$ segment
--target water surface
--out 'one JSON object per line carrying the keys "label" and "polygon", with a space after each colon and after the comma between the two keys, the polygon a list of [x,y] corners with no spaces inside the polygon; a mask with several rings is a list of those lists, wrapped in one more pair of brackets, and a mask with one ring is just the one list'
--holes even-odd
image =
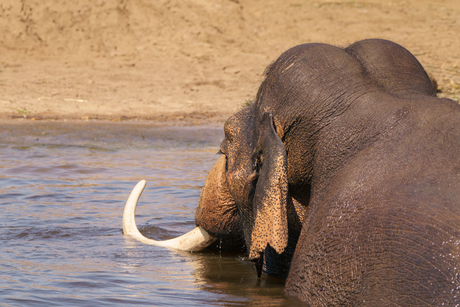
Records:
{"label": "water surface", "polygon": [[291,305],[282,292],[283,282],[266,276],[258,280],[255,270],[244,254],[228,254],[220,252],[192,253],[177,252],[140,243],[122,235],[122,215],[124,204],[131,190],[140,179],[147,179],[147,185],[137,209],[136,221],[142,232],[156,239],[170,238],[193,229],[195,209],[206,174],[218,157],[216,153],[223,137],[222,128],[209,126],[173,126],[153,124],[84,122],[51,122],[7,121],[0,123],[0,268],[2,276],[0,280],[0,306],[95,306],[138,305],[163,306],[278,306]]}

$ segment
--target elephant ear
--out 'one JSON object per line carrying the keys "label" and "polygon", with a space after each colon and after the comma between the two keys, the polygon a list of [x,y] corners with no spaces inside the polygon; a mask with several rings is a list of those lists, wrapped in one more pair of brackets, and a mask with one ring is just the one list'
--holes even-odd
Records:
{"label": "elephant ear", "polygon": [[252,205],[253,205],[254,222],[251,237],[250,252],[249,259],[257,259],[269,244],[277,253],[281,254],[287,246],[288,238],[287,208],[288,194],[287,161],[287,155],[283,144],[276,132],[274,127],[272,115],[265,112],[260,131],[259,141],[253,156],[254,162],[255,173],[249,180],[255,183]]}

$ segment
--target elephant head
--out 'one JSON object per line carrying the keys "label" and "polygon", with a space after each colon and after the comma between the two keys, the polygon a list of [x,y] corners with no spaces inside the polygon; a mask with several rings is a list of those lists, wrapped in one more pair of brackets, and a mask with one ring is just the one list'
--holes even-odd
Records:
{"label": "elephant head", "polygon": [[[460,162],[457,155],[460,150],[460,107],[451,100],[437,98],[432,82],[419,62],[403,47],[385,40],[364,40],[343,48],[322,44],[304,44],[288,50],[268,67],[254,102],[228,119],[224,125],[225,136],[220,149],[222,155],[210,171],[201,194],[195,219],[201,238],[195,245],[181,248],[187,250],[198,250],[216,238],[225,239],[240,245],[245,244],[251,260],[255,262],[259,277],[263,268],[268,274],[286,278],[286,292],[315,305],[355,305],[363,299],[377,304],[387,302],[404,305],[417,300],[435,302],[457,302],[459,286],[457,262],[460,252],[456,246],[460,240],[460,195]],[[409,270],[418,270],[428,281],[414,278],[422,287],[413,291],[411,282],[404,280]],[[133,219],[123,231],[133,234],[134,217],[131,211],[125,220]],[[401,251],[400,244],[410,246],[409,250]],[[437,284],[432,291],[429,282]]]}

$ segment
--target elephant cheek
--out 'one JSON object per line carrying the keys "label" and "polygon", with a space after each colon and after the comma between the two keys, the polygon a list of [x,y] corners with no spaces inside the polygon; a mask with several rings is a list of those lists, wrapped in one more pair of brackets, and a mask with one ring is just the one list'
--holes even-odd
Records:
{"label": "elephant cheek", "polygon": [[207,176],[204,186],[202,190],[195,217],[196,226],[200,226],[213,236],[224,239],[236,239],[242,237],[242,230],[240,217],[235,203],[229,191],[225,173],[225,158],[223,155],[215,164]]}

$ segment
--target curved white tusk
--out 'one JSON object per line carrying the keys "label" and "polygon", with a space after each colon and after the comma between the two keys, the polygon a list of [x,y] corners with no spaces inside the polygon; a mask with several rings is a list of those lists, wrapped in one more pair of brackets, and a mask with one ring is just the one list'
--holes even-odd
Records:
{"label": "curved white tusk", "polygon": [[181,236],[169,240],[159,241],[147,238],[140,233],[135,222],[135,211],[137,203],[141,194],[144,189],[146,184],[146,180],[141,180],[133,189],[125,205],[123,216],[123,233],[139,241],[147,244],[179,250],[193,252],[201,250],[213,243],[217,239],[210,235],[203,229],[199,226],[193,230]]}

